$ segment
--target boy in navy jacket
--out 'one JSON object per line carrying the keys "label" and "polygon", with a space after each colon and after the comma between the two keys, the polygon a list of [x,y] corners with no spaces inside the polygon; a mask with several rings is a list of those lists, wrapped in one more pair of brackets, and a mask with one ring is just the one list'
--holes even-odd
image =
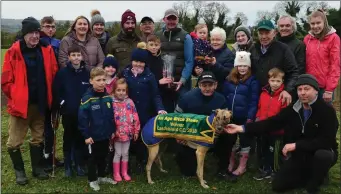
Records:
{"label": "boy in navy jacket", "polygon": [[[57,72],[53,85],[54,104],[54,108],[57,109],[61,108],[62,122],[64,130],[63,141],[63,146],[65,174],[66,177],[72,177],[72,163],[71,158],[74,158],[78,176],[84,176],[84,172],[83,167],[84,167],[83,154],[85,147],[84,141],[81,134],[78,129],[78,110],[82,96],[86,91],[90,85],[89,82],[89,72],[85,69],[85,64],[82,60],[81,48],[77,46],[71,46],[68,50],[69,61],[66,66]],[[72,150],[74,150],[74,157],[72,157]],[[59,105],[63,102],[62,106]]]}
{"label": "boy in navy jacket", "polygon": [[89,155],[88,162],[88,179],[91,188],[95,191],[100,190],[99,183],[108,183],[115,184],[117,183],[110,178],[105,178],[106,157],[109,150],[109,142],[110,138],[114,138],[114,136],[116,129],[114,122],[114,114],[112,104],[112,97],[107,93],[105,88],[106,84],[106,72],[100,66],[95,68],[90,71],[90,84],[93,86],[82,96],[78,117],[78,126],[85,140],[85,142],[88,146]]}

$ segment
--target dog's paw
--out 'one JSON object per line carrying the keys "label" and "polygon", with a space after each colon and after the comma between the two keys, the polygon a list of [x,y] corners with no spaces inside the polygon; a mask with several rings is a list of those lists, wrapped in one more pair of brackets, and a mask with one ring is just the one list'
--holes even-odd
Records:
{"label": "dog's paw", "polygon": [[167,173],[169,172],[163,169],[161,169],[159,170],[163,173]]}
{"label": "dog's paw", "polygon": [[205,180],[203,180],[204,184],[207,184],[207,181]]}
{"label": "dog's paw", "polygon": [[201,184],[203,188],[208,189],[210,187],[206,184]]}
{"label": "dog's paw", "polygon": [[154,184],[154,182],[152,181],[147,182],[150,184]]}

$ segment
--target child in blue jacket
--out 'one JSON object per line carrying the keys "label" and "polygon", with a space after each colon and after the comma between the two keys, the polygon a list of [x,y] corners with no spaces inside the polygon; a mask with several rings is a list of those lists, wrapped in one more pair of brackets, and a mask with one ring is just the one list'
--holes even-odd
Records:
{"label": "child in blue jacket", "polygon": [[106,158],[109,148],[109,140],[115,136],[116,128],[114,122],[114,116],[112,104],[112,97],[107,93],[105,88],[106,84],[106,71],[99,67],[91,69],[90,76],[90,84],[93,86],[82,96],[78,117],[78,126],[85,140],[85,142],[88,146],[89,155],[88,162],[88,180],[92,189],[96,191],[100,190],[99,183],[107,183],[116,184],[116,182],[110,178],[105,178]]}
{"label": "child in blue jacket", "polygon": [[[148,67],[146,67],[146,63],[148,56],[148,50],[142,49],[145,45],[145,43],[139,43],[136,49],[132,52],[131,59],[131,64],[126,67],[122,72],[122,77],[125,78],[128,84],[128,96],[132,99],[135,104],[141,124],[141,129],[147,122],[147,121],[158,114],[164,114],[168,112],[166,112],[159,94],[158,85],[154,75]],[[141,173],[143,171],[146,164],[147,156],[147,149],[140,138],[135,142],[131,142],[131,149],[136,150],[137,164],[137,173]],[[139,137],[141,137],[140,133]]]}
{"label": "child in blue jacket", "polygon": [[[223,93],[227,100],[228,109],[232,111],[233,119],[232,117],[233,122],[239,124],[243,124],[254,121],[256,115],[260,89],[259,88],[259,84],[255,77],[251,75],[251,66],[250,53],[243,51],[236,53],[236,59],[235,57],[234,67],[224,83],[223,88]],[[237,169],[233,171],[235,162],[234,160],[236,152],[236,145],[233,149],[231,153],[230,161],[228,170],[237,176],[242,175],[246,170],[246,165],[250,149],[251,139],[243,135],[239,135],[241,151],[240,150],[241,157],[239,161],[239,165]]]}

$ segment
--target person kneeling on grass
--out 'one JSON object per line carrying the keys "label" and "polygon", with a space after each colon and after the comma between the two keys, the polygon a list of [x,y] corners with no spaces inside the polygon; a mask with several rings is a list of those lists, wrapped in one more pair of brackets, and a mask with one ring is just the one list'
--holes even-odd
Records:
{"label": "person kneeling on grass", "polygon": [[111,96],[107,94],[105,87],[106,81],[106,71],[99,67],[94,67],[90,73],[90,83],[92,86],[82,97],[78,115],[78,126],[85,140],[85,142],[88,146],[89,155],[88,164],[88,178],[91,188],[96,191],[100,190],[99,183],[107,183],[116,184],[116,182],[110,178],[105,178],[106,157],[109,150],[109,138],[114,138],[116,129],[114,122],[114,115]]}
{"label": "person kneeling on grass", "polygon": [[335,110],[332,106],[324,102],[318,95],[319,87],[315,77],[308,74],[302,74],[298,79],[296,83],[297,92],[299,99],[296,103],[292,104],[280,111],[277,115],[262,121],[251,123],[241,126],[230,124],[225,128],[225,132],[232,134],[236,133],[259,134],[265,133],[271,130],[279,130],[284,128],[284,139],[286,144],[282,150],[283,154],[286,158],[282,166],[276,174],[272,183],[272,188],[274,191],[281,192],[291,189],[302,187],[306,188],[307,193],[317,193],[324,180],[328,174],[329,169],[336,163],[338,157],[336,137],[337,130],[339,126]]}

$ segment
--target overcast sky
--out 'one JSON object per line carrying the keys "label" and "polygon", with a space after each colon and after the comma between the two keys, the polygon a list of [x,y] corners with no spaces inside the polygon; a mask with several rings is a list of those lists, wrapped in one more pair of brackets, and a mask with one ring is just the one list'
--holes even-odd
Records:
{"label": "overcast sky", "polygon": [[[92,9],[98,9],[106,21],[120,21],[122,13],[127,9],[131,9],[136,15],[138,21],[144,16],[150,16],[156,21],[162,18],[165,10],[172,7],[173,1],[81,1],[7,1],[1,1],[1,17],[3,18],[22,19],[31,16],[35,17],[36,19],[40,19],[45,16],[49,15],[53,15],[56,20],[74,20],[78,15],[83,15],[90,18],[90,13]],[[251,25],[256,21],[256,14],[258,10],[272,10],[277,1],[223,1],[232,12],[228,16],[233,17],[238,12],[242,12],[246,14],[248,18],[248,24]],[[336,8],[340,7],[340,1],[328,1],[329,5]]]}

